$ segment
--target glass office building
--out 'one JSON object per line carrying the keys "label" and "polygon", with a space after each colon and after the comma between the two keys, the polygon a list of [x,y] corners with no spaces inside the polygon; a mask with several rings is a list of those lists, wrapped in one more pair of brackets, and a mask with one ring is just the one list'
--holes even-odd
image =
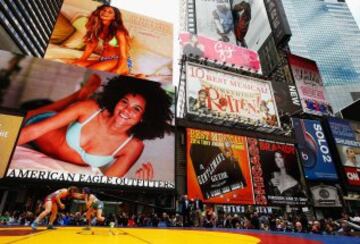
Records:
{"label": "glass office building", "polygon": [[319,67],[326,89],[327,97],[336,112],[355,100],[360,99],[360,31],[345,1],[341,0],[282,0],[285,10],[293,35],[289,44],[291,52],[296,55],[311,59],[316,61]]}

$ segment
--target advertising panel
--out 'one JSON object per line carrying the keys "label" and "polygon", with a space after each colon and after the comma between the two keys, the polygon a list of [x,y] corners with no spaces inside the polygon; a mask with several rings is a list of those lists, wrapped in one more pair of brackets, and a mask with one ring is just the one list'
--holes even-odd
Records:
{"label": "advertising panel", "polygon": [[255,78],[238,75],[207,67],[190,63],[186,63],[186,85],[187,113],[198,116],[204,115],[212,118],[216,118],[225,121],[232,121],[244,124],[251,124],[270,127],[279,127],[279,124],[276,107],[271,85],[269,82]]}
{"label": "advertising panel", "polygon": [[311,191],[314,202],[314,206],[317,207],[342,207],[342,206],[338,192],[337,188],[334,186],[319,184],[321,185],[316,185],[311,187],[310,190]]}
{"label": "advertising panel", "polygon": [[293,126],[298,144],[298,148],[305,176],[309,180],[337,180],[338,178],[336,170],[325,135],[324,131],[319,121],[314,120],[300,119],[296,118],[292,118]]}
{"label": "advertising panel", "polygon": [[279,59],[268,16],[264,1],[260,0],[192,0],[195,4],[195,14],[188,14],[187,18],[189,23],[195,23],[196,27],[196,34],[204,36],[219,41],[233,44],[253,50],[259,53],[263,74],[267,75],[274,70],[279,63]]}
{"label": "advertising panel", "polygon": [[271,28],[264,3],[263,1],[247,0],[193,0],[195,4],[195,16],[188,16],[189,20],[187,21],[196,23],[196,33],[199,35],[205,36],[215,40],[230,43],[253,50],[258,51],[264,43],[267,38],[271,35]]}
{"label": "advertising panel", "polygon": [[247,142],[245,137],[227,134],[193,129],[187,129],[187,182],[189,198],[199,198],[205,202],[212,203],[247,204],[254,204],[253,192],[247,148]]}
{"label": "advertising panel", "polygon": [[276,68],[280,61],[273,36],[269,20],[263,0],[232,0],[232,8],[234,19],[234,26],[237,45],[257,51],[259,55],[263,74],[268,75]]}
{"label": "advertising panel", "polygon": [[262,0],[232,0],[232,8],[234,19],[234,25],[237,44],[243,47],[246,47],[258,51],[264,43],[267,38],[271,35],[271,27],[269,21],[264,3]]}
{"label": "advertising panel", "polygon": [[172,83],[173,26],[169,23],[102,4],[98,1],[82,0],[84,1],[70,0],[65,0],[53,31],[45,56],[46,59],[58,61],[98,70],[111,72],[123,75],[136,75],[151,80]]}
{"label": "advertising panel", "polygon": [[226,43],[221,41],[217,41],[201,35],[197,35],[189,33],[181,33],[180,36],[180,42],[182,46],[183,54],[190,56],[197,56],[201,58],[205,58],[211,60],[216,60],[221,63],[225,63],[230,66],[254,71],[255,72],[261,72],[261,68],[258,54],[254,51],[244,48],[238,46],[230,43]]}
{"label": "advertising panel", "polygon": [[[109,184],[121,186],[135,186],[174,189],[174,136],[171,126],[173,114],[174,87],[172,86],[128,76],[116,76],[110,73],[99,72],[36,58],[27,57],[18,62],[17,73],[12,75],[8,86],[3,92],[0,98],[0,106],[15,108],[21,108],[27,110],[25,125],[21,131],[16,149],[6,177],[46,180]],[[3,67],[13,59],[14,55],[10,53],[1,51],[0,67]],[[10,66],[4,70],[8,71],[14,67]]]}
{"label": "advertising panel", "polygon": [[296,151],[294,145],[261,140],[259,140],[259,154],[267,196],[268,205],[306,205],[308,200],[301,181],[301,177],[296,155]]}
{"label": "advertising panel", "polygon": [[6,169],[11,159],[12,154],[14,149],[23,120],[23,116],[11,113],[0,109],[0,147],[1,151],[0,156],[0,178],[4,177]]}
{"label": "advertising panel", "polygon": [[336,145],[337,151],[340,157],[341,163],[344,167],[346,177],[349,185],[360,186],[360,123],[336,118],[329,118],[328,122],[334,141]]}
{"label": "advertising panel", "polygon": [[283,5],[281,0],[264,0],[265,4],[269,18],[270,23],[271,25],[274,38],[277,45],[286,43],[290,38],[292,34],[291,31],[285,12]]}
{"label": "advertising panel", "polygon": [[255,203],[257,205],[267,205],[266,188],[265,189],[264,173],[262,169],[260,158],[258,140],[254,138],[247,138],[248,144],[249,157],[251,168],[251,173],[253,182],[253,186]]}
{"label": "advertising panel", "polygon": [[234,23],[230,0],[194,0],[195,4],[196,21],[196,26],[197,34],[205,36],[215,40],[236,44],[236,41],[234,31]]}
{"label": "advertising panel", "polygon": [[307,113],[321,116],[324,115],[331,115],[333,112],[331,107],[325,96],[325,92],[323,84],[317,65],[314,61],[293,55],[288,54],[288,59],[300,97],[303,110]]}

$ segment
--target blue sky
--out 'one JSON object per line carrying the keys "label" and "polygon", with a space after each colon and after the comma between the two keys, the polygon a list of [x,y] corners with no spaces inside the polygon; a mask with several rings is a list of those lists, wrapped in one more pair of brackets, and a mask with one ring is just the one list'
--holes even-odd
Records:
{"label": "blue sky", "polygon": [[357,23],[360,28],[360,0],[346,0],[347,3]]}

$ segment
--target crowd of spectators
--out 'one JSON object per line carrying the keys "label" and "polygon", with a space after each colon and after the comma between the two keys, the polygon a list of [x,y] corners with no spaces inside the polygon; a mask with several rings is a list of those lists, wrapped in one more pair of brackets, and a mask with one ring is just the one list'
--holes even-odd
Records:
{"label": "crowd of spectators", "polygon": [[[129,216],[127,213],[123,212],[106,216],[106,221],[101,225],[120,227],[193,227],[216,228],[225,228],[270,231],[284,232],[307,233],[333,235],[341,234],[342,235],[352,235],[355,229],[350,225],[348,221],[360,225],[360,216],[351,217],[346,215],[341,219],[336,221],[330,218],[308,220],[305,215],[286,214],[281,216],[274,214],[260,214],[256,212],[239,214],[221,213],[217,215],[210,207],[201,213],[199,220],[196,212],[191,212],[189,220],[178,213],[169,215],[164,212],[160,214],[155,213],[146,215],[142,214]],[[11,213],[7,212],[0,216],[0,225],[15,226],[29,226],[35,218],[33,212],[19,212],[15,211]],[[82,212],[68,213],[59,213],[56,223],[59,226],[85,226],[86,222],[85,213]],[[46,218],[42,224],[46,225],[48,220]],[[94,217],[93,225],[97,224]]]}
{"label": "crowd of spectators", "polygon": [[[178,207],[178,211],[169,214],[165,212],[151,213],[130,214],[124,210],[117,213],[107,214],[105,222],[101,224],[106,226],[125,227],[186,227],[190,228],[194,227],[201,228],[223,228],[255,230],[285,232],[306,233],[333,235],[353,235],[354,231],[360,231],[360,215],[350,216],[344,213],[342,217],[336,220],[329,218],[321,218],[323,219],[308,218],[305,214],[287,213],[261,213],[254,211],[250,211],[243,213],[227,213],[218,209],[218,211],[214,211],[212,207],[206,206],[198,199],[188,199],[185,195],[179,202]],[[35,213],[27,210],[22,211],[4,212],[0,217],[0,225],[15,226],[30,226],[41,209],[41,205],[39,205],[39,209],[35,210]],[[85,226],[86,222],[85,211],[71,212],[64,211],[59,213],[55,224],[59,226]],[[97,225],[95,217],[92,222],[92,225]],[[48,220],[46,217],[42,224],[46,225]]]}

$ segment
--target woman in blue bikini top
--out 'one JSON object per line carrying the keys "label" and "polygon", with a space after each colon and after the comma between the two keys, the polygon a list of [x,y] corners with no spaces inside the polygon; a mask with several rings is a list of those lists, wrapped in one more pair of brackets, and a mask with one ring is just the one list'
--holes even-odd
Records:
{"label": "woman in blue bikini top", "polygon": [[[84,67],[88,67],[93,69],[112,72],[123,75],[129,74],[129,70],[132,66],[132,63],[129,57],[129,52],[131,39],[127,30],[123,22],[120,10],[114,7],[107,5],[102,5],[92,12],[86,25],[87,31],[86,35],[84,37],[85,49],[82,55],[79,59],[71,61],[69,62]],[[92,53],[96,52],[100,52],[100,56],[97,60],[89,59]]]}
{"label": "woman in blue bikini top", "polygon": [[97,101],[87,97],[99,87],[101,80],[97,75],[92,75],[83,88],[79,91],[65,98],[46,106],[28,112],[26,125],[20,135],[19,144],[24,144],[32,141],[40,151],[55,158],[81,166],[89,166],[100,169],[107,176],[123,177],[140,156],[144,147],[143,140],[163,137],[165,133],[171,131],[170,122],[173,116],[170,110],[171,99],[161,87],[159,83],[140,80],[134,77],[118,76],[111,79],[105,86]]}

